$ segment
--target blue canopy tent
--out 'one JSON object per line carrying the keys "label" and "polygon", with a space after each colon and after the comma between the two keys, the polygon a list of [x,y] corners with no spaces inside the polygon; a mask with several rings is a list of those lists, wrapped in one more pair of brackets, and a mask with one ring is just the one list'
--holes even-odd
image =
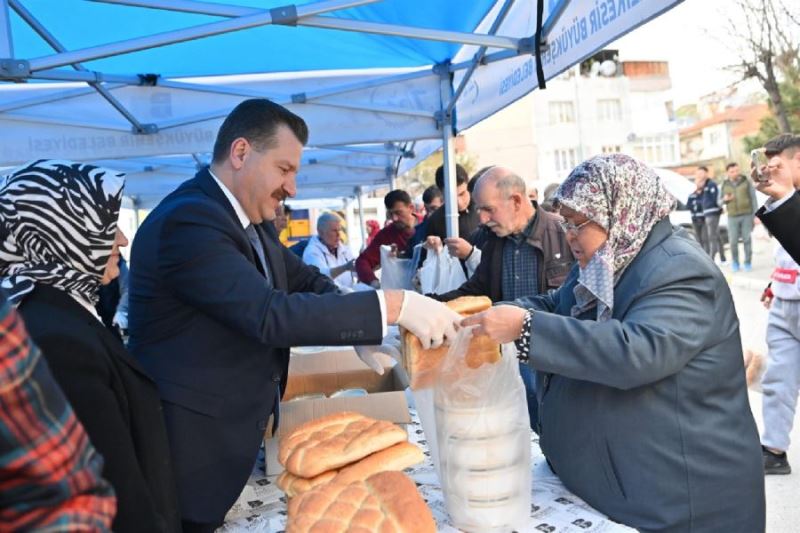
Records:
{"label": "blue canopy tent", "polygon": [[[0,167],[44,157],[93,161],[128,172],[126,194],[143,207],[151,206],[206,161],[222,118],[243,98],[266,97],[283,104],[306,119],[312,134],[297,181],[300,198],[352,196],[392,183],[393,178],[441,146],[449,180],[445,193],[448,208],[455,206],[453,136],[509,104],[622,35],[678,4],[682,0],[469,0],[321,0],[288,5],[272,0],[97,0],[0,0]],[[457,233],[456,212],[448,212],[448,234]]]}

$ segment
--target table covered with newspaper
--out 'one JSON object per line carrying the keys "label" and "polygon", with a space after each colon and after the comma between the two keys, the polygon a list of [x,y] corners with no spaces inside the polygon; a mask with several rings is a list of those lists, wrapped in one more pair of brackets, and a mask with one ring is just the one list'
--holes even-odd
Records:
{"label": "table covered with newspaper", "polygon": [[[531,517],[524,532],[569,533],[631,532],[635,530],[612,521],[569,492],[549,468],[539,447],[536,435],[531,436],[532,497]],[[265,476],[263,450],[253,473],[237,501],[229,512],[224,525],[219,531],[226,532],[280,532],[285,529],[287,517],[287,500],[285,495],[274,483],[276,476]],[[417,483],[419,491],[431,510],[440,532],[453,532],[457,531],[450,523],[436,472],[430,457],[422,428],[416,412],[411,410],[412,422],[408,427],[410,441],[420,446],[425,452],[426,460],[421,464],[405,472]]]}

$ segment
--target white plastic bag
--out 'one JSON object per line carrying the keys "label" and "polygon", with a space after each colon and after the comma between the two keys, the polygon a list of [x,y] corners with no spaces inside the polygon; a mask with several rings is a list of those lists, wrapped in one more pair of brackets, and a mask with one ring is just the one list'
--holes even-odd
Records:
{"label": "white plastic bag", "polygon": [[525,392],[513,343],[502,346],[502,359],[494,364],[484,364],[476,369],[469,368],[464,359],[472,333],[470,328],[462,328],[442,364],[437,384],[434,388],[434,400],[437,440],[438,469],[447,508],[454,526],[465,531],[509,531],[523,529],[530,516],[531,489],[530,425]]}
{"label": "white plastic bag", "polygon": [[405,259],[397,257],[391,253],[391,247],[387,245],[381,245],[380,250],[381,266],[380,281],[382,289],[404,289],[413,290],[412,279],[415,273],[415,269],[417,256],[411,259]]}
{"label": "white plastic bag", "polygon": [[467,280],[459,259],[450,255],[449,251],[445,246],[437,251],[429,250],[426,258],[422,266],[419,271],[419,277],[422,294],[442,294],[458,288]]}

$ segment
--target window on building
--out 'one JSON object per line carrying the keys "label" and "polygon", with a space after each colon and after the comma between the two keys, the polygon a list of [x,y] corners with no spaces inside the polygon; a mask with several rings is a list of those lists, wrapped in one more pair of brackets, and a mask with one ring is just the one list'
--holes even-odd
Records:
{"label": "window on building", "polygon": [[677,150],[678,142],[677,135],[673,133],[666,133],[640,137],[634,142],[632,147],[634,157],[654,166],[661,166],[679,163],[679,158]]}
{"label": "window on building", "polygon": [[599,99],[597,102],[597,108],[598,120],[605,122],[612,121],[620,121],[622,118],[622,105],[620,99]]}
{"label": "window on building", "polygon": [[577,150],[574,148],[568,148],[564,149],[558,149],[553,151],[554,161],[554,168],[557,173],[568,172],[575,168],[578,164],[577,155]]}
{"label": "window on building", "polygon": [[550,102],[549,106],[550,124],[575,123],[575,114],[574,103],[570,101],[565,101],[561,102]]}
{"label": "window on building", "polygon": [[622,150],[621,145],[603,145],[601,148],[601,153],[604,154],[620,153]]}

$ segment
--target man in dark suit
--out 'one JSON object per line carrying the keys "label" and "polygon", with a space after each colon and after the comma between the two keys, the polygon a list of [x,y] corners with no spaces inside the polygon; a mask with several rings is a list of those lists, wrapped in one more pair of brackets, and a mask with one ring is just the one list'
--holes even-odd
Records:
{"label": "man in dark suit", "polygon": [[[331,281],[278,243],[274,231],[264,231],[263,222],[274,220],[277,206],[296,192],[295,178],[308,132],[304,120],[269,100],[255,99],[240,103],[223,122],[215,142],[212,164],[165,198],[143,222],[132,248],[129,322],[131,351],[155,379],[161,394],[185,532],[212,531],[221,524],[227,511],[239,495],[253,467],[268,418],[279,419],[278,405],[287,377],[289,347],[307,345],[375,345],[381,342],[387,324],[400,324],[416,334],[425,345],[439,345],[454,336],[457,316],[442,304],[406,291],[375,291],[341,295]],[[363,360],[375,369],[374,353],[379,347],[356,347]]]}
{"label": "man in dark suit", "polygon": [[756,188],[771,198],[756,213],[766,227],[776,238],[795,261],[800,263],[800,232],[796,229],[800,218],[800,160],[800,135],[782,134],[768,141],[764,147],[769,163],[766,167],[761,169],[763,180],[756,180]]}

